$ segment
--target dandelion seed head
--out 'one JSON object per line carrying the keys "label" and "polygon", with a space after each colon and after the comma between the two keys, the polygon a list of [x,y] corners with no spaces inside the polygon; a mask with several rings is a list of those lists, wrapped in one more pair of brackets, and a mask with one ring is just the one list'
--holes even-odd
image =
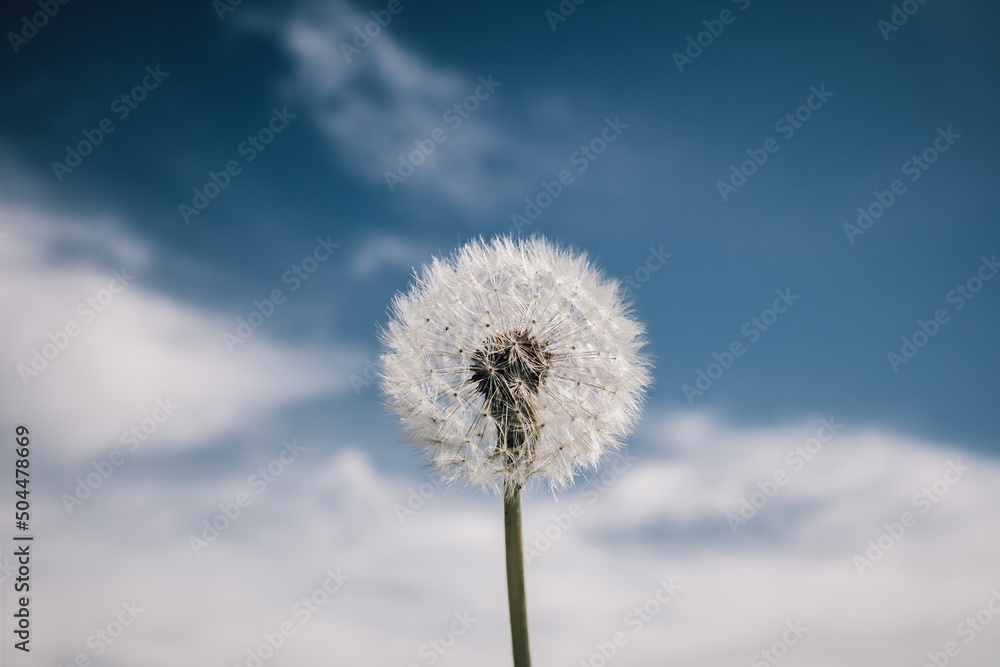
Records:
{"label": "dandelion seed head", "polygon": [[594,468],[604,454],[621,446],[621,439],[635,427],[649,378],[649,362],[642,353],[644,327],[630,316],[619,282],[606,277],[588,262],[586,255],[563,249],[538,236],[527,240],[498,237],[491,241],[473,240],[445,259],[437,258],[417,272],[408,292],[397,294],[391,306],[389,323],[382,334],[384,348],[380,360],[380,379],[387,406],[398,414],[409,441],[427,453],[431,465],[445,481],[493,489],[524,487],[531,478],[546,479],[555,490],[567,486],[577,471]]}

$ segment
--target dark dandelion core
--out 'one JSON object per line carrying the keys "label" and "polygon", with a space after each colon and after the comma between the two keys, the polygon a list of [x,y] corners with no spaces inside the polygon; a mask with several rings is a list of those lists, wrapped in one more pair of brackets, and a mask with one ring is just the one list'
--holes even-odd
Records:
{"label": "dark dandelion core", "polygon": [[490,415],[498,427],[497,454],[504,454],[507,465],[515,465],[529,461],[532,457],[533,446],[538,437],[539,426],[533,400],[546,376],[552,356],[547,350],[547,344],[529,335],[528,331],[501,332],[486,340],[483,346],[472,355],[472,381],[483,396]]}

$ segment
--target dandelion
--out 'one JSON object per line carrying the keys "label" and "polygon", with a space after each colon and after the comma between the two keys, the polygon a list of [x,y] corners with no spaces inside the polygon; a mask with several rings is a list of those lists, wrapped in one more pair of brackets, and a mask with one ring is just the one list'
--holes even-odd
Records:
{"label": "dandelion", "polygon": [[620,284],[591,266],[585,255],[562,249],[537,236],[527,241],[500,237],[489,242],[474,239],[445,260],[436,258],[416,275],[409,292],[398,294],[392,304],[390,321],[382,337],[381,382],[388,406],[398,414],[409,440],[428,454],[429,462],[445,481],[498,491],[504,496],[507,572],[515,666],[529,666],[520,517],[520,491],[533,478],[546,481],[553,490],[566,488],[576,472],[595,468],[606,453],[621,447],[621,439],[635,427],[649,378],[649,361],[642,355],[643,327],[629,315]]}

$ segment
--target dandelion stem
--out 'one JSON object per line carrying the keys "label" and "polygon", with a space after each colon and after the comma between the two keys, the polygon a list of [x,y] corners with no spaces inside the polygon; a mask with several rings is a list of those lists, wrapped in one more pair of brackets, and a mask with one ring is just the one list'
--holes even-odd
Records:
{"label": "dandelion stem", "polygon": [[506,556],[506,569],[514,663],[514,667],[530,667],[530,661],[527,620],[521,522],[521,499],[520,486],[511,486],[509,482],[505,482],[504,497],[505,540]]}

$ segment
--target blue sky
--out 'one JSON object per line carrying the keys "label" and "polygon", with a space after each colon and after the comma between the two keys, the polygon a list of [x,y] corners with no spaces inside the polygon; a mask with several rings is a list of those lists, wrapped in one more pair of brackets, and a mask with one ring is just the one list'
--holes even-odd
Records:
{"label": "blue sky", "polygon": [[[0,77],[0,253],[2,257],[4,433],[25,422],[38,433],[38,533],[60,546],[41,555],[39,623],[59,637],[38,649],[48,663],[68,664],[105,617],[139,585],[154,611],[104,657],[104,664],[175,662],[179,645],[196,644],[204,662],[232,663],[333,560],[356,573],[343,594],[268,664],[313,664],[323,658],[323,632],[340,638],[345,664],[424,664],[417,650],[452,613],[469,606],[506,628],[495,508],[489,498],[435,491],[411,522],[394,509],[426,481],[369,379],[388,302],[418,266],[476,236],[537,233],[586,251],[607,274],[631,281],[635,313],[647,326],[655,377],[642,425],[628,446],[637,459],[536,572],[537,656],[573,664],[593,651],[589,637],[612,635],[618,614],[664,576],[690,580],[690,608],[657,617],[663,640],[644,633],[615,660],[642,666],[669,655],[696,665],[750,659],[786,621],[809,612],[819,640],[799,646],[799,664],[822,665],[854,659],[914,665],[963,615],[987,597],[1000,544],[980,534],[996,522],[999,291],[996,170],[1000,8],[985,2],[770,3],[759,0],[650,4],[259,2],[238,3],[67,3],[47,19],[36,1],[6,6]],[[974,470],[880,571],[861,575],[851,569],[851,557],[919,492],[961,456]],[[255,471],[296,438],[308,463],[295,467],[209,555],[194,554],[186,541]],[[734,533],[725,516],[799,446],[832,417],[845,427],[815,464],[796,472],[773,515]],[[505,634],[482,622],[441,663],[503,664]],[[71,512],[61,498],[117,448],[126,459],[93,498]],[[166,572],[175,567],[211,597],[197,622],[183,620]],[[526,530],[542,529],[563,506],[542,490],[526,502]],[[741,572],[772,582],[767,612],[750,623],[738,613],[765,593],[739,585]],[[119,434],[144,420],[157,428],[131,452]],[[64,555],[77,545],[79,575],[97,570],[107,587],[75,579]],[[724,636],[700,623],[716,614],[747,628]],[[244,343],[225,342],[253,312],[266,311]],[[963,652],[1000,653],[995,627]],[[930,585],[962,590],[932,610]],[[845,620],[858,604],[874,611],[857,627]],[[583,617],[580,595],[610,615]],[[710,585],[708,580],[738,586],[735,602]],[[255,592],[243,586],[265,574],[275,579]],[[179,405],[160,422],[157,399]],[[569,498],[588,498],[583,478]]]}

